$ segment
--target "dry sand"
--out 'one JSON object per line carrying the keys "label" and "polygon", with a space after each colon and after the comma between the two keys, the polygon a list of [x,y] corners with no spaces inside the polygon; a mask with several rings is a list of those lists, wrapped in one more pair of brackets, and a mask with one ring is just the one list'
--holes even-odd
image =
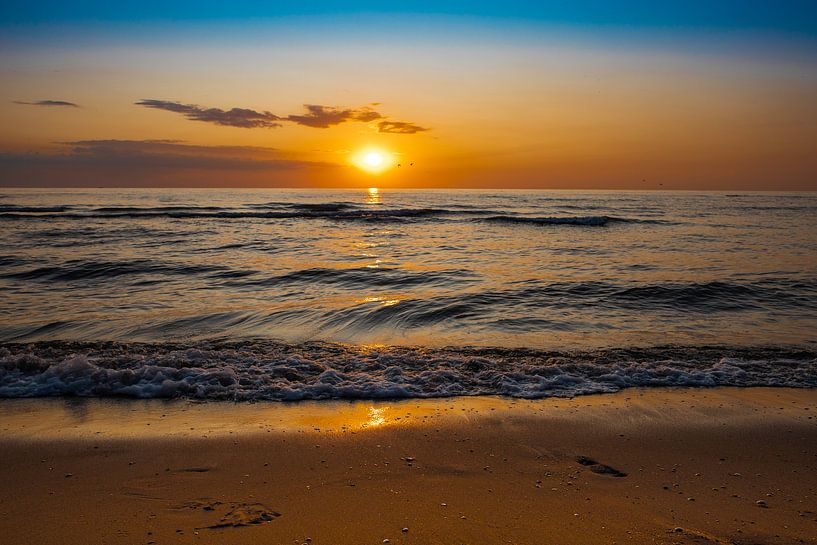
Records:
{"label": "dry sand", "polygon": [[198,543],[230,545],[251,544],[440,544],[768,544],[817,543],[817,390],[731,389],[676,389],[632,390],[618,394],[562,400],[518,401],[496,398],[469,398],[383,402],[264,403],[248,404],[102,400],[3,400],[0,407],[0,542],[12,544],[143,544]]}

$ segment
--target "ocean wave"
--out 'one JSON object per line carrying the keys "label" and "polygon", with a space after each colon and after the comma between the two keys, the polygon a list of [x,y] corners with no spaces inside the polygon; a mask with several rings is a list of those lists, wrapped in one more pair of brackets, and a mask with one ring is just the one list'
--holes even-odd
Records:
{"label": "ocean wave", "polygon": [[210,210],[198,208],[172,208],[164,209],[116,207],[109,207],[104,209],[48,214],[40,214],[13,212],[0,212],[0,218],[11,219],[41,219],[45,217],[74,220],[93,219],[144,219],[157,218],[180,219],[310,219],[347,220],[395,220],[417,218],[423,218],[447,214],[451,212],[445,209],[421,208],[373,209],[347,210],[331,208],[324,210],[319,208],[298,210],[238,210],[218,209]]}
{"label": "ocean wave", "polygon": [[545,226],[557,226],[566,225],[596,227],[602,227],[614,223],[665,223],[659,220],[638,219],[601,215],[603,216],[579,216],[545,217],[536,217],[509,215],[497,215],[484,218],[480,221],[493,222],[510,223]]}
{"label": "ocean wave", "polygon": [[0,213],[7,212],[18,213],[39,214],[56,213],[65,212],[73,209],[73,207],[68,205],[50,206],[31,206],[8,204],[2,204],[0,207]]}
{"label": "ocean wave", "polygon": [[264,275],[256,269],[242,268],[231,268],[221,265],[178,263],[148,260],[112,261],[74,260],[57,265],[22,268],[28,262],[9,256],[0,256],[0,264],[14,269],[0,272],[0,279],[37,282],[72,282],[130,276],[173,276],[190,277],[197,275],[210,282],[209,286],[221,288],[253,289],[300,284],[317,284],[335,286],[346,289],[401,288],[424,286],[451,286],[476,282],[479,277],[471,271],[463,269],[454,269],[414,271],[390,267],[320,268],[300,269],[272,276]]}
{"label": "ocean wave", "polygon": [[22,265],[26,263],[26,261],[24,258],[17,256],[0,255],[0,267],[10,267]]}
{"label": "ocean wave", "polygon": [[754,211],[763,211],[786,212],[817,212],[817,204],[813,204],[811,205],[783,205],[777,206],[773,205],[761,206],[760,205],[754,206],[745,206],[739,207],[739,211],[745,211],[749,210]]}
{"label": "ocean wave", "polygon": [[817,387],[817,350],[775,347],[698,347],[672,346],[559,352],[527,349],[388,347],[317,343],[292,344],[259,341],[176,343],[48,342],[25,344],[0,344],[0,397],[87,396],[95,397],[182,398],[243,401],[366,398],[410,398],[479,395],[500,395],[521,398],[570,397],[578,395],[613,392],[632,387],[718,386]]}
{"label": "ocean wave", "polygon": [[480,324],[488,317],[498,313],[515,320],[518,328],[525,322],[528,330],[536,330],[543,324],[558,322],[560,327],[577,325],[565,321],[564,317],[538,322],[544,309],[551,309],[555,311],[593,309],[677,315],[706,312],[739,312],[756,310],[792,312],[798,309],[805,311],[817,307],[817,282],[783,280],[748,283],[726,282],[688,283],[660,283],[636,286],[610,282],[557,282],[545,284],[538,283],[513,289],[483,290],[430,298],[406,298],[393,305],[360,305],[335,311],[322,325],[333,327],[343,324],[352,328],[365,330],[384,325],[396,328],[429,326],[450,320],[460,323]]}
{"label": "ocean wave", "polygon": [[64,263],[58,266],[48,266],[18,271],[0,273],[0,278],[34,281],[60,281],[64,282],[91,279],[110,278],[128,275],[141,275],[154,274],[183,276],[202,273],[221,272],[225,268],[214,265],[197,265],[166,263],[147,260],[135,260],[114,262],[77,260]]}
{"label": "ocean wave", "polygon": [[792,281],[741,283],[721,281],[714,281],[705,283],[672,283],[638,286],[615,290],[608,294],[608,299],[625,305],[630,304],[693,311],[716,311],[760,309],[782,305],[789,307],[800,302],[803,306],[817,303],[817,287],[813,283]]}
{"label": "ocean wave", "polygon": [[95,219],[146,219],[157,218],[180,219],[311,219],[339,221],[413,221],[445,217],[462,218],[493,223],[511,223],[537,225],[592,226],[604,226],[615,223],[666,223],[660,220],[630,218],[604,215],[586,216],[531,217],[512,212],[506,213],[495,210],[462,205],[453,205],[443,208],[373,208],[344,202],[316,203],[284,203],[274,202],[250,205],[244,208],[225,208],[214,206],[171,206],[149,207],[113,206],[85,209],[78,209],[74,207],[28,208],[11,206],[6,209],[0,206],[0,219],[12,220],[54,218],[70,220]]}
{"label": "ocean wave", "polygon": [[248,287],[252,288],[297,283],[314,283],[334,285],[350,289],[379,288],[392,288],[440,285],[450,285],[475,281],[476,276],[473,272],[460,269],[428,271],[415,271],[386,267],[332,268],[313,268],[299,270],[271,277],[250,279],[238,281],[230,285],[237,287]]}
{"label": "ocean wave", "polygon": [[249,203],[242,205],[246,208],[253,209],[296,209],[318,211],[328,212],[353,209],[360,209],[361,205],[357,203],[336,201],[337,202],[319,202],[313,203],[277,201],[270,201],[262,203]]}
{"label": "ocean wave", "polygon": [[360,206],[354,203],[336,202],[330,202],[326,203],[287,203],[281,206],[294,209],[316,212],[336,212],[355,209],[360,210]]}
{"label": "ocean wave", "polygon": [[113,206],[92,208],[87,212],[90,214],[117,214],[121,213],[126,214],[158,214],[167,213],[186,212],[195,213],[200,212],[204,213],[225,211],[226,209],[222,207],[212,206],[195,206],[173,205],[171,206],[137,207],[135,206]]}

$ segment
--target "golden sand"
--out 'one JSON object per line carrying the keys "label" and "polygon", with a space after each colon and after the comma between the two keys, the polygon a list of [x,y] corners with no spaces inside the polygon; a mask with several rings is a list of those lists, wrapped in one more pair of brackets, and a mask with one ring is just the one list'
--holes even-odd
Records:
{"label": "golden sand", "polygon": [[632,390],[617,394],[558,400],[523,401],[489,397],[430,400],[235,404],[120,400],[3,400],[0,404],[0,542],[18,544],[161,544],[165,543],[240,544],[460,544],[768,544],[817,543],[817,390],[729,389]]}

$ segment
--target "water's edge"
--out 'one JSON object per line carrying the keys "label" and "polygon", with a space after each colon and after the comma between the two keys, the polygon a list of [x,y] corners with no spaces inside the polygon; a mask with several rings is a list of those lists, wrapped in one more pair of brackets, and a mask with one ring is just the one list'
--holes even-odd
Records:
{"label": "water's edge", "polygon": [[55,341],[28,343],[0,343],[0,398],[63,396],[155,398],[249,401],[261,400],[382,399],[491,395],[533,399],[615,392],[630,387],[716,386],[817,388],[817,347],[784,346],[687,346],[677,345],[558,351],[518,348],[383,346],[313,342],[293,344],[270,340],[212,341],[162,343]]}

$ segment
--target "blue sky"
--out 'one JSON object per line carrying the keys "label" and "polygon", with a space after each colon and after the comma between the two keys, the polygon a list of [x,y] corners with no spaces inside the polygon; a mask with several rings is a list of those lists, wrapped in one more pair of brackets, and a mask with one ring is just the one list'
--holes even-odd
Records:
{"label": "blue sky", "polygon": [[622,26],[640,28],[671,28],[756,30],[778,33],[817,35],[817,2],[806,0],[762,1],[758,0],[680,1],[627,0],[616,2],[596,0],[545,0],[533,2],[507,1],[416,1],[393,7],[394,3],[379,1],[330,1],[308,2],[291,0],[266,2],[240,0],[228,2],[208,0],[171,2],[150,1],[134,2],[88,1],[82,2],[14,0],[5,0],[0,6],[0,23],[7,25],[53,23],[104,22],[200,21],[237,20],[291,16],[353,15],[357,13],[390,14],[410,13],[431,15],[438,14],[523,19],[547,23],[584,26]]}

